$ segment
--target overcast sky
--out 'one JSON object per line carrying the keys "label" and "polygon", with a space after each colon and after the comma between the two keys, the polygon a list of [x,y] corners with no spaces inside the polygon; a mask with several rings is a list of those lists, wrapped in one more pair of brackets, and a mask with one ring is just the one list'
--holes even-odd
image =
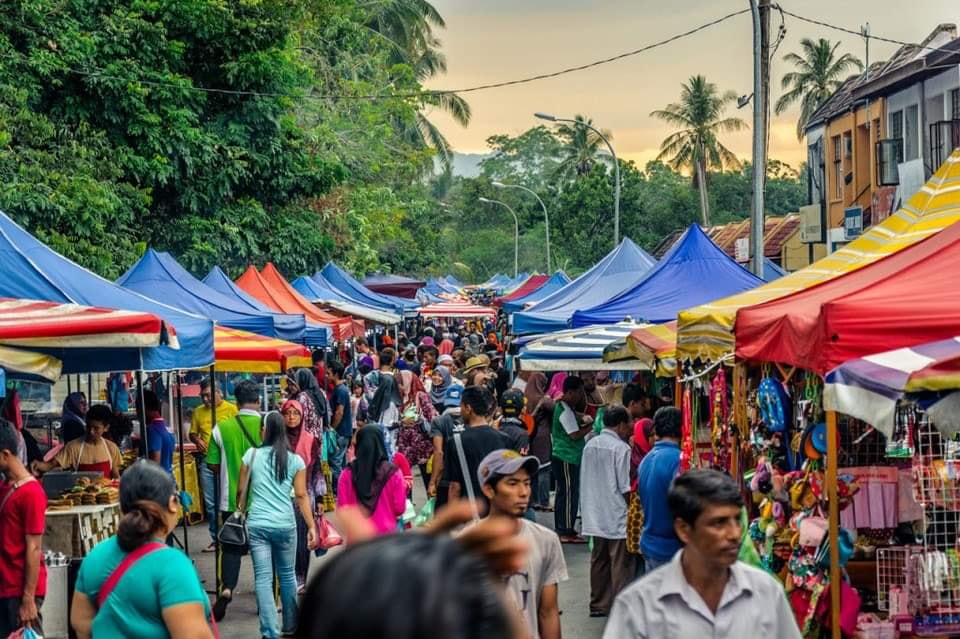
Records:
{"label": "overcast sky", "polygon": [[[459,152],[486,152],[485,138],[496,133],[518,134],[536,123],[531,114],[540,110],[571,118],[577,112],[592,118],[595,124],[612,131],[618,155],[642,165],[657,155],[659,144],[671,130],[648,114],[678,98],[681,83],[699,72],[722,89],[744,94],[752,93],[752,25],[749,12],[687,38],[643,54],[595,68],[528,84],[464,94],[474,111],[470,127],[462,128],[439,112],[430,115]],[[432,0],[448,24],[439,33],[448,62],[448,73],[427,83],[430,88],[457,88],[525,77],[577,65],[641,47],[748,6],[747,0],[589,0]],[[960,0],[916,0],[909,2],[886,0],[781,0],[785,8],[800,15],[854,29],[869,21],[873,35],[906,41],[919,42],[939,23],[960,23]],[[798,51],[801,37],[842,40],[841,50],[865,58],[864,39],[786,17],[787,36],[775,57],[771,72],[772,102],[780,96],[780,78],[789,68],[781,59],[786,52]],[[796,109],[772,120],[770,156],[796,166],[805,156],[805,147],[795,136]],[[750,131],[727,135],[722,139],[739,157],[750,158]],[[870,40],[870,61],[887,58],[897,46]],[[751,123],[752,108],[728,111]],[[781,19],[774,13],[770,27],[774,37]]]}

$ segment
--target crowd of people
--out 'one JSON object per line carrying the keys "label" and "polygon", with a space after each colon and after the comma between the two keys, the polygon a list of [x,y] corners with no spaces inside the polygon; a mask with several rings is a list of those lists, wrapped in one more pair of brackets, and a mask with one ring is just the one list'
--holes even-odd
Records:
{"label": "crowd of people", "polygon": [[[173,439],[161,417],[157,394],[142,393],[150,454],[120,476],[121,523],[117,535],[95,547],[82,562],[70,618],[78,636],[211,637],[234,599],[244,555],[251,557],[261,637],[503,637],[560,639],[560,590],[568,575],[563,545],[590,543],[590,594],[579,614],[608,618],[604,637],[753,637],[755,626],[776,637],[799,637],[781,588],[771,576],[739,562],[742,499],[736,482],[716,470],[679,473],[681,416],[670,400],[637,381],[614,385],[602,373],[552,374],[505,368],[503,345],[494,330],[426,327],[419,336],[357,340],[353,357],[341,360],[319,352],[313,367],[291,371],[283,382],[285,397],[275,406],[263,406],[259,385],[249,380],[234,384],[231,403],[215,381],[200,382],[202,405],[193,410],[190,429],[209,526],[209,553],[221,548],[216,595],[211,604],[190,559],[165,543],[181,513],[180,496],[171,473]],[[0,638],[23,626],[39,627],[46,575],[40,558],[46,497],[33,476],[57,467],[119,476],[119,447],[106,436],[116,418],[110,409],[71,394],[64,406],[74,438],[48,462],[25,460],[23,437],[11,423],[0,421],[0,587]],[[307,580],[311,557],[324,551],[333,520],[348,545],[325,562],[312,580]],[[433,522],[412,529],[415,470],[433,507]],[[239,525],[244,531],[243,544],[223,534]],[[537,513],[552,513],[552,527],[537,522]]]}

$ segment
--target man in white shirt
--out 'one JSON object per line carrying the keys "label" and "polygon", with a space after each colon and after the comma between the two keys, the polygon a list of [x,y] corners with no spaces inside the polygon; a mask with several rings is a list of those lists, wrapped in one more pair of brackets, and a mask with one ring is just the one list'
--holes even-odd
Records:
{"label": "man in white shirt", "polygon": [[630,495],[630,471],[631,449],[627,443],[632,431],[631,419],[624,406],[616,405],[607,408],[603,416],[603,430],[586,444],[582,455],[580,485],[582,528],[582,535],[593,537],[593,547],[591,553],[590,592],[590,617],[603,617],[608,615],[615,596],[629,584],[636,575],[636,556],[628,552],[626,543],[627,521],[627,506]]}
{"label": "man in white shirt", "polygon": [[668,502],[678,537],[684,545],[669,562],[628,587],[616,599],[602,639],[705,639],[740,639],[746,637],[767,637],[781,639],[801,639],[801,635],[781,585],[772,575],[738,561],[741,538],[740,513],[743,501],[736,482],[728,476],[716,470],[693,470],[677,477],[670,488]]}

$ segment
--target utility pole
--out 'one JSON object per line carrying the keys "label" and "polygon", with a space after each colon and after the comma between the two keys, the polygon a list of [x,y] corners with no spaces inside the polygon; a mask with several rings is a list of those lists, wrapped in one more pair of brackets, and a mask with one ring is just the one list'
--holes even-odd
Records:
{"label": "utility pole", "polygon": [[754,87],[753,103],[754,107],[753,130],[753,194],[751,210],[751,269],[754,274],[762,278],[764,268],[764,208],[767,144],[767,121],[769,109],[769,26],[770,0],[749,0],[753,19]]}

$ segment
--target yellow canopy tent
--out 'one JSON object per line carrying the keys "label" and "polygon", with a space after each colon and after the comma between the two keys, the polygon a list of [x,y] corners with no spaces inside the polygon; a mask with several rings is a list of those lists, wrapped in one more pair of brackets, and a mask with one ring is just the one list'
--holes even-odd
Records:
{"label": "yellow canopy tent", "polygon": [[896,213],[844,247],[807,267],[754,289],[680,312],[678,316],[677,359],[683,360],[717,361],[735,350],[733,327],[738,309],[782,297],[832,279],[872,263],[934,234],[960,220],[960,150],[957,150],[917,193]]}
{"label": "yellow canopy tent", "polygon": [[613,362],[630,359],[636,359],[647,364],[655,373],[658,377],[676,377],[676,351],[677,321],[660,324],[648,324],[637,328],[624,338],[617,339],[605,348],[603,354],[603,362]]}
{"label": "yellow canopy tent", "polygon": [[217,326],[214,333],[214,347],[216,359],[216,369],[221,371],[269,374],[278,374],[292,368],[303,367],[310,367],[312,363],[311,353],[305,346],[240,330]]}

